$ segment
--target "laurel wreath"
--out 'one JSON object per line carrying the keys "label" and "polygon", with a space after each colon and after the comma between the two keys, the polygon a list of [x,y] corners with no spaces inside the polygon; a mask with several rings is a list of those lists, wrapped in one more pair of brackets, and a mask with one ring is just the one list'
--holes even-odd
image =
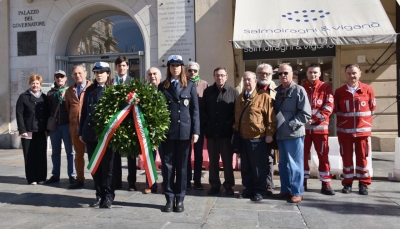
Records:
{"label": "laurel wreath", "polygon": [[[138,94],[139,102],[138,104],[142,111],[145,119],[153,150],[157,149],[162,141],[166,139],[166,134],[169,128],[170,120],[169,116],[170,114],[167,108],[166,100],[163,94],[150,84],[145,82],[134,79],[128,84],[117,85],[106,88],[100,100],[95,106],[96,111],[93,120],[96,124],[94,128],[96,133],[97,138],[100,138],[104,128],[115,114],[127,106],[126,96],[131,92],[134,91]],[[121,155],[134,157],[141,153],[140,146],[134,124],[132,110],[117,129],[110,140],[108,147],[112,148],[115,152],[119,152]]]}

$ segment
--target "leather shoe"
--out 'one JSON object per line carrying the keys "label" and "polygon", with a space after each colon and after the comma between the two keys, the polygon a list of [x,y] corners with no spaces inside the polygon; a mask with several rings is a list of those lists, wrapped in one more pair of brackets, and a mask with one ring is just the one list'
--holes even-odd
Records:
{"label": "leather shoe", "polygon": [[266,191],[266,196],[272,196],[274,192],[274,189],[270,188],[267,188]]}
{"label": "leather shoe", "polygon": [[110,209],[112,205],[112,200],[108,199],[110,198],[105,198],[104,202],[101,204],[100,208],[106,208]]}
{"label": "leather shoe", "polygon": [[183,212],[184,211],[184,207],[183,202],[176,202],[176,205],[174,209],[175,212]]}
{"label": "leather shoe", "polygon": [[129,184],[128,191],[137,191],[137,189],[135,184]]}
{"label": "leather shoe", "polygon": [[75,179],[74,183],[73,183],[69,185],[69,189],[76,189],[84,186],[84,182],[80,181],[82,180],[76,179]]}
{"label": "leather shoe", "polygon": [[302,201],[303,197],[301,196],[292,196],[290,200],[288,201],[291,203],[298,203]]}
{"label": "leather shoe", "polygon": [[45,184],[56,183],[54,182],[59,182],[60,178],[59,180],[59,177],[51,176],[50,179],[46,180],[45,183]]}
{"label": "leather shoe", "polygon": [[272,197],[275,198],[292,198],[293,196],[293,194],[289,193],[281,193],[277,194],[272,194]]}
{"label": "leather shoe", "polygon": [[361,183],[359,185],[359,194],[362,195],[368,195],[368,189],[366,185]]}
{"label": "leather shoe", "polygon": [[69,183],[72,184],[75,182],[76,178],[74,177],[69,177]]}
{"label": "leather shoe", "polygon": [[199,190],[204,190],[205,189],[203,185],[199,182],[194,182],[194,189]]}
{"label": "leather shoe", "polygon": [[219,188],[213,187],[206,193],[209,195],[215,195],[220,193],[220,188],[218,187]]}
{"label": "leather shoe", "polygon": [[225,188],[227,196],[228,195],[234,195],[234,190],[231,188]]}
{"label": "leather shoe", "polygon": [[258,202],[262,200],[264,198],[259,194],[255,194],[257,195],[253,195],[255,196],[250,199],[253,201]]}
{"label": "leather shoe", "polygon": [[239,194],[237,197],[238,199],[242,199],[247,198],[245,199],[252,198],[253,198],[253,195],[242,193],[243,194]]}
{"label": "leather shoe", "polygon": [[186,191],[191,191],[191,183],[189,183],[191,182],[187,183]]}
{"label": "leather shoe", "polygon": [[342,190],[342,193],[347,194],[351,193],[352,191],[352,184],[347,184],[346,186],[345,184]]}
{"label": "leather shoe", "polygon": [[331,187],[329,183],[323,183],[322,185],[321,192],[322,194],[329,195],[335,195],[335,193],[333,189]]}
{"label": "leather shoe", "polygon": [[172,202],[167,202],[165,206],[162,208],[162,212],[170,212],[174,209],[173,208]]}
{"label": "leather shoe", "polygon": [[98,195],[96,198],[96,201],[91,204],[90,203],[90,207],[100,207],[98,206],[102,205],[102,200]]}
{"label": "leather shoe", "polygon": [[152,190],[150,188],[146,188],[143,190],[143,194],[148,194],[152,193]]}

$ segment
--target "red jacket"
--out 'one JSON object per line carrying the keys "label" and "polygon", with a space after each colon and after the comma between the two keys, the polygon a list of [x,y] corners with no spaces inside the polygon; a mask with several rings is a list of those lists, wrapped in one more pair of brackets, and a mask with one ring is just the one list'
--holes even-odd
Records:
{"label": "red jacket", "polygon": [[373,90],[371,86],[359,82],[359,86],[354,95],[349,90],[347,84],[335,90],[335,112],[337,116],[337,135],[343,135],[355,137],[366,136],[370,136],[372,129],[372,116],[376,108],[376,102]]}
{"label": "red jacket", "polygon": [[329,118],[333,111],[334,107],[334,99],[332,89],[330,85],[319,80],[316,80],[314,84],[313,84],[308,81],[302,85],[306,90],[311,107],[312,111],[312,118],[313,122],[311,125],[306,127],[306,134],[329,134]]}

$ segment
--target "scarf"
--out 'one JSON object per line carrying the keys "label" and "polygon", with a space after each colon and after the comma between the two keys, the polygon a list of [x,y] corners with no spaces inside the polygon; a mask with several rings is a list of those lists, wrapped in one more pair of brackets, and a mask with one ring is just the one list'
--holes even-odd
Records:
{"label": "scarf", "polygon": [[42,94],[42,93],[41,89],[36,95],[30,88],[29,91],[33,96],[37,97],[35,98],[40,98]]}
{"label": "scarf", "polygon": [[198,75],[193,78],[189,80],[191,80],[196,83],[200,80],[200,76]]}
{"label": "scarf", "polygon": [[59,101],[60,104],[62,104],[63,100],[63,98],[61,94],[61,93],[65,92],[68,88],[69,87],[61,87],[63,88],[59,88],[58,91],[54,94],[54,98],[55,96]]}

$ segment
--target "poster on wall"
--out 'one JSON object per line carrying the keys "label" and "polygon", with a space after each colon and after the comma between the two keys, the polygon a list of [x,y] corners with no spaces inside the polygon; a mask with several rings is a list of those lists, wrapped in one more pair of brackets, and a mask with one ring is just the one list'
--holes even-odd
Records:
{"label": "poster on wall", "polygon": [[182,55],[185,64],[189,61],[195,61],[195,29],[194,22],[195,24],[194,11],[194,0],[183,1],[181,0],[157,0],[158,12],[158,60],[159,66],[163,67],[167,65],[167,60],[169,55]]}

